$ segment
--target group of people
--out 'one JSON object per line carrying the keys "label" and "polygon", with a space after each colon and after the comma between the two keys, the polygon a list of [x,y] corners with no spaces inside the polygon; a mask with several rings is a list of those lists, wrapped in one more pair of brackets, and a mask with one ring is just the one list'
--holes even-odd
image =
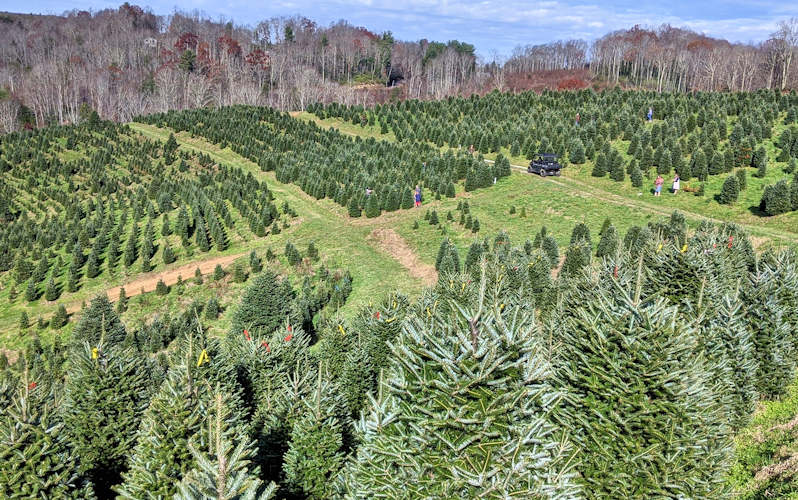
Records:
{"label": "group of people", "polygon": [[[662,187],[664,183],[664,180],[662,176],[658,174],[658,175],[654,182],[654,196],[660,196]],[[680,178],[678,172],[677,172],[673,180],[672,185],[672,190],[673,194],[677,194],[680,189]]]}

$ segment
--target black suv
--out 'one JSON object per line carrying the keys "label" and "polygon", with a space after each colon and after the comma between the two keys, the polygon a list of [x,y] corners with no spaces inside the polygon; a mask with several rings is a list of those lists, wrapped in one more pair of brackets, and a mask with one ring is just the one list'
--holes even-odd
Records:
{"label": "black suv", "polygon": [[550,175],[560,176],[562,167],[558,162],[556,154],[548,153],[539,153],[530,163],[528,170],[529,173],[535,173],[543,177]]}

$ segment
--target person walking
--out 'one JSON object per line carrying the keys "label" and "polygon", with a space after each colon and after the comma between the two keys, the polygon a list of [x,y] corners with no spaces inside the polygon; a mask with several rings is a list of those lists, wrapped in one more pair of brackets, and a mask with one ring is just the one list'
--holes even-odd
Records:
{"label": "person walking", "polygon": [[421,195],[421,189],[419,185],[417,185],[415,190],[414,199],[415,203],[415,207],[420,207],[422,198]]}
{"label": "person walking", "polygon": [[578,126],[580,125],[580,115],[578,112],[575,117],[575,125]]}
{"label": "person walking", "polygon": [[664,183],[664,178],[660,175],[658,175],[654,183],[654,196],[660,196],[661,194],[661,190]]}
{"label": "person walking", "polygon": [[680,178],[678,172],[677,172],[673,180],[672,190],[674,195],[677,194],[680,188]]}
{"label": "person walking", "polygon": [[653,110],[650,106],[647,113],[647,121],[653,121]]}

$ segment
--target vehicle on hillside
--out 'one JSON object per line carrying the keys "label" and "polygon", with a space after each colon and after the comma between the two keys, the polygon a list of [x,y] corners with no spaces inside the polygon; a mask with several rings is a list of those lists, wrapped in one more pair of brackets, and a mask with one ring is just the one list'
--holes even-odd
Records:
{"label": "vehicle on hillside", "polygon": [[528,172],[537,174],[543,177],[550,175],[560,176],[562,167],[557,160],[557,155],[550,153],[538,153],[530,163],[528,168]]}

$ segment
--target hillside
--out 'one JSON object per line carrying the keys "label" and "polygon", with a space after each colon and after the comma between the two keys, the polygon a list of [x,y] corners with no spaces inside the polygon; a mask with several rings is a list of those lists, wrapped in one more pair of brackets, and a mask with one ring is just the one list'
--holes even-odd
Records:
{"label": "hillside", "polygon": [[[798,101],[794,95],[765,91],[748,94],[669,94],[587,91],[504,93],[374,106],[314,105],[294,114],[256,105],[149,113],[123,125],[90,116],[82,124],[16,132],[0,137],[0,347],[0,438],[3,442],[0,497],[29,496],[32,488],[71,498],[140,498],[145,490],[198,499],[234,484],[255,497],[344,498],[417,496],[606,498],[622,496],[753,497],[791,491],[795,386],[798,219]],[[524,166],[539,151],[556,152],[564,165],[563,176],[542,178],[526,173]],[[661,197],[651,194],[657,174],[667,181]],[[682,176],[680,193],[667,190],[677,170]],[[424,195],[421,207],[413,206],[416,185]],[[25,456],[42,457],[36,470]]]}

